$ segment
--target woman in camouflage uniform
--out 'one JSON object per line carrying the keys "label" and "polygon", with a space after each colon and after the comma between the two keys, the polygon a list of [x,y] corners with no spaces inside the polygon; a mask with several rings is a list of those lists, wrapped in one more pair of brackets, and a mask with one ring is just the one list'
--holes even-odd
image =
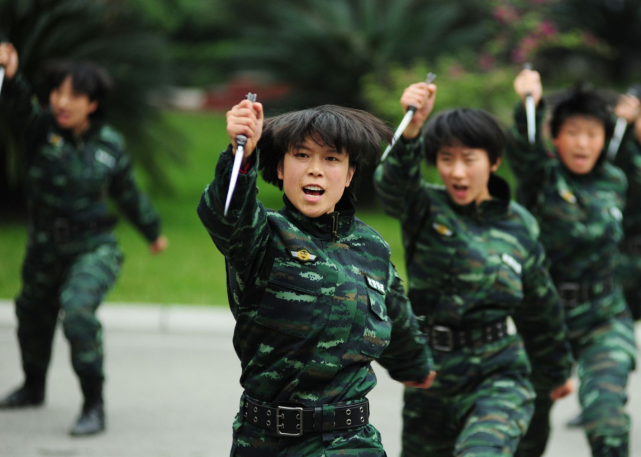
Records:
{"label": "woman in camouflage uniform", "polygon": [[84,398],[84,404],[79,418],[71,431],[71,435],[88,435],[104,430],[103,384],[104,380],[102,330],[96,311],[106,293],[111,289],[119,272],[122,259],[113,231],[117,219],[108,212],[107,196],[112,197],[124,213],[149,242],[152,253],[162,252],[167,246],[166,238],[160,235],[160,219],[147,197],[138,190],[121,136],[103,121],[102,103],[110,85],[109,77],[100,69],[90,64],[75,62],[60,64],[50,71],[50,109],[44,110],[33,100],[31,87],[18,71],[18,55],[13,45],[0,43],[0,65],[5,66],[7,79],[2,89],[2,102],[7,103],[16,127],[24,131],[29,164],[27,179],[27,192],[29,208],[29,228],[27,250],[22,272],[22,290],[16,300],[18,334],[25,377],[24,385],[0,401],[0,409],[42,405],[45,397],[45,383],[54,333],[60,310],[64,310],[62,326],[71,347],[72,365],[79,379]]}
{"label": "woman in camouflage uniform", "polygon": [[[285,456],[290,457],[343,455],[380,457],[385,455],[378,431],[368,423],[369,405],[365,395],[377,384],[370,362],[377,359],[395,379],[424,389],[432,383],[431,358],[391,261],[389,247],[375,231],[354,217],[352,186],[364,164],[376,160],[382,139],[389,139],[390,132],[381,121],[364,112],[329,105],[287,114],[264,121],[261,104],[245,100],[227,113],[227,131],[232,143],[219,158],[214,181],[206,188],[197,211],[218,249],[226,257],[229,303],[237,323],[233,342],[243,370],[240,381],[244,389],[234,427],[231,456]],[[278,212],[266,209],[257,198],[257,175],[260,169],[265,180],[284,190],[284,207]],[[247,136],[244,161],[227,217],[223,210],[239,133]]]}
{"label": "woman in camouflage uniform", "polygon": [[[520,99],[515,111],[515,124],[507,150],[511,165],[520,185],[520,197],[539,223],[541,230],[541,239],[550,260],[550,274],[559,292],[580,382],[579,394],[585,430],[593,456],[611,456],[624,457],[629,454],[629,435],[630,419],[625,411],[627,379],[636,362],[636,354],[633,324],[623,293],[615,276],[620,258],[619,246],[623,237],[622,222],[627,185],[625,173],[606,161],[603,148],[612,132],[612,117],[608,102],[595,91],[577,88],[566,91],[555,104],[550,123],[553,148],[545,147],[541,133],[546,107],[539,73],[524,69],[514,81],[514,88]],[[553,403],[543,395],[537,398],[535,414],[527,434],[521,443],[517,456],[543,456],[550,431],[549,416]],[[528,93],[532,96],[536,105],[536,138],[532,145],[526,138],[527,127],[524,102]]]}
{"label": "woman in camouflage uniform", "polygon": [[[429,392],[406,387],[403,415],[403,456],[512,456],[533,414],[534,393],[530,375],[547,388],[545,395],[557,400],[573,390],[569,379],[571,362],[561,307],[545,266],[545,255],[538,238],[538,226],[528,211],[510,200],[510,189],[506,182],[494,174],[500,164],[504,135],[498,123],[485,111],[470,109],[458,109],[441,113],[429,122],[422,136],[420,131],[434,104],[436,86],[419,83],[407,87],[400,101],[404,111],[412,105],[417,108],[415,115],[385,162],[378,166],[375,176],[376,189],[386,212],[401,221],[409,280],[409,295],[415,314],[422,316],[438,375]],[[437,168],[444,186],[430,185],[423,180],[421,169],[423,156]],[[508,335],[506,319],[513,317],[518,334]]]}

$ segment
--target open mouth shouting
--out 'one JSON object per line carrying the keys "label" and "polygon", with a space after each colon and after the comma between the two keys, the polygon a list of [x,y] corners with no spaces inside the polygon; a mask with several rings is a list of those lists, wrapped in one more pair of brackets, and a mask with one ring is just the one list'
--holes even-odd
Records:
{"label": "open mouth shouting", "polygon": [[469,188],[470,187],[465,185],[459,184],[453,184],[452,187],[453,194],[455,198],[461,200],[466,198]]}
{"label": "open mouth shouting", "polygon": [[304,187],[303,186],[303,191],[306,196],[307,200],[316,200],[320,198],[325,192],[325,190],[321,187],[317,185],[308,185]]}

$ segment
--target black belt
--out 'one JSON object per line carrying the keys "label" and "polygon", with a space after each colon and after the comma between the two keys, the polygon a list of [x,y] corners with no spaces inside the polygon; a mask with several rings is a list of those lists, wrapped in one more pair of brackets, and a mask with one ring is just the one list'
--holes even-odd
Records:
{"label": "black belt", "polygon": [[443,352],[451,352],[466,347],[475,347],[478,345],[490,343],[497,341],[504,338],[508,335],[508,328],[506,320],[501,320],[476,329],[458,329],[440,325],[426,325],[424,328],[428,342],[433,349]]}
{"label": "black belt", "polygon": [[641,235],[634,236],[626,236],[621,244],[621,251],[625,254],[635,257],[641,257]]}
{"label": "black belt", "polygon": [[590,300],[608,294],[613,291],[615,287],[615,283],[613,278],[588,283],[568,282],[557,283],[556,287],[560,298],[561,304],[565,307],[571,308]]}
{"label": "black belt", "polygon": [[278,436],[289,437],[301,437],[304,433],[315,432],[322,432],[360,427],[368,424],[369,414],[369,404],[368,400],[348,405],[334,405],[334,423],[329,429],[323,429],[323,406],[311,407],[285,406],[269,406],[263,405],[245,396],[243,414],[244,422],[269,431]]}
{"label": "black belt", "polygon": [[60,243],[68,242],[80,238],[84,235],[90,233],[99,233],[108,231],[114,228],[117,222],[117,218],[113,217],[86,221],[75,221],[71,219],[63,217],[54,217],[51,221],[43,222],[37,221],[33,223],[33,227],[37,230],[45,231],[51,234],[53,241]]}

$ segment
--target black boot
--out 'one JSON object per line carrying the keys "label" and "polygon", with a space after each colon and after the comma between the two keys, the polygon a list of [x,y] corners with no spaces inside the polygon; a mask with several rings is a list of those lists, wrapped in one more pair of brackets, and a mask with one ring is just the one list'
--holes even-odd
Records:
{"label": "black boot", "polygon": [[45,383],[44,378],[37,378],[27,376],[23,385],[2,399],[0,401],[0,409],[9,409],[29,407],[35,407],[42,406],[44,402],[45,392]]}
{"label": "black boot", "polygon": [[105,430],[105,418],[102,392],[103,382],[99,377],[95,379],[81,379],[81,385],[84,397],[84,404],[79,418],[76,423],[70,431],[70,435],[75,436],[84,436],[96,434]]}

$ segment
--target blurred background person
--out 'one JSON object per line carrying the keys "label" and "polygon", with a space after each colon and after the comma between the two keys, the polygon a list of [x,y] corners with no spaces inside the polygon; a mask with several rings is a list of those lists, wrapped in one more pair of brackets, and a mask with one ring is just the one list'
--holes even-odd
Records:
{"label": "blurred background person", "polygon": [[[593,456],[612,455],[629,456],[630,419],[625,410],[628,376],[635,366],[637,357],[633,322],[616,275],[619,259],[619,244],[623,237],[622,223],[627,187],[625,174],[606,160],[604,147],[614,128],[608,102],[601,94],[581,86],[569,89],[561,96],[553,108],[550,127],[554,149],[550,152],[543,144],[542,126],[547,104],[542,97],[543,89],[539,72],[524,69],[514,80],[514,89],[520,100],[514,112],[515,123],[507,150],[512,168],[519,182],[521,200],[536,218],[541,228],[541,239],[550,260],[550,273],[565,309],[565,319],[580,381],[579,394],[585,430]],[[517,452],[519,456],[543,456],[550,432],[549,416],[553,403],[541,386],[535,384],[537,395],[532,423]],[[536,107],[536,134],[534,143],[528,142],[525,106],[526,95],[532,96]]]}
{"label": "blurred background person", "polygon": [[18,55],[13,45],[4,42],[0,46],[0,65],[4,65],[6,78],[0,100],[10,106],[17,123],[26,126],[26,151],[30,165],[28,175],[29,232],[22,272],[22,289],[15,302],[24,379],[23,385],[0,401],[0,410],[42,405],[45,398],[46,378],[55,328],[60,314],[65,335],[70,343],[72,365],[78,377],[84,400],[80,416],[70,432],[74,435],[87,435],[105,430],[105,418],[103,400],[103,346],[101,325],[96,316],[98,307],[118,276],[122,260],[113,231],[117,219],[108,211],[107,198],[111,197],[149,242],[151,253],[163,252],[167,246],[167,239],[160,234],[160,218],[147,197],[139,191],[134,181],[131,165],[121,136],[105,122],[102,106],[111,86],[110,77],[99,67],[84,62],[63,62],[51,66],[48,71],[50,86],[50,106],[46,111],[33,102],[30,86],[18,71]]}

